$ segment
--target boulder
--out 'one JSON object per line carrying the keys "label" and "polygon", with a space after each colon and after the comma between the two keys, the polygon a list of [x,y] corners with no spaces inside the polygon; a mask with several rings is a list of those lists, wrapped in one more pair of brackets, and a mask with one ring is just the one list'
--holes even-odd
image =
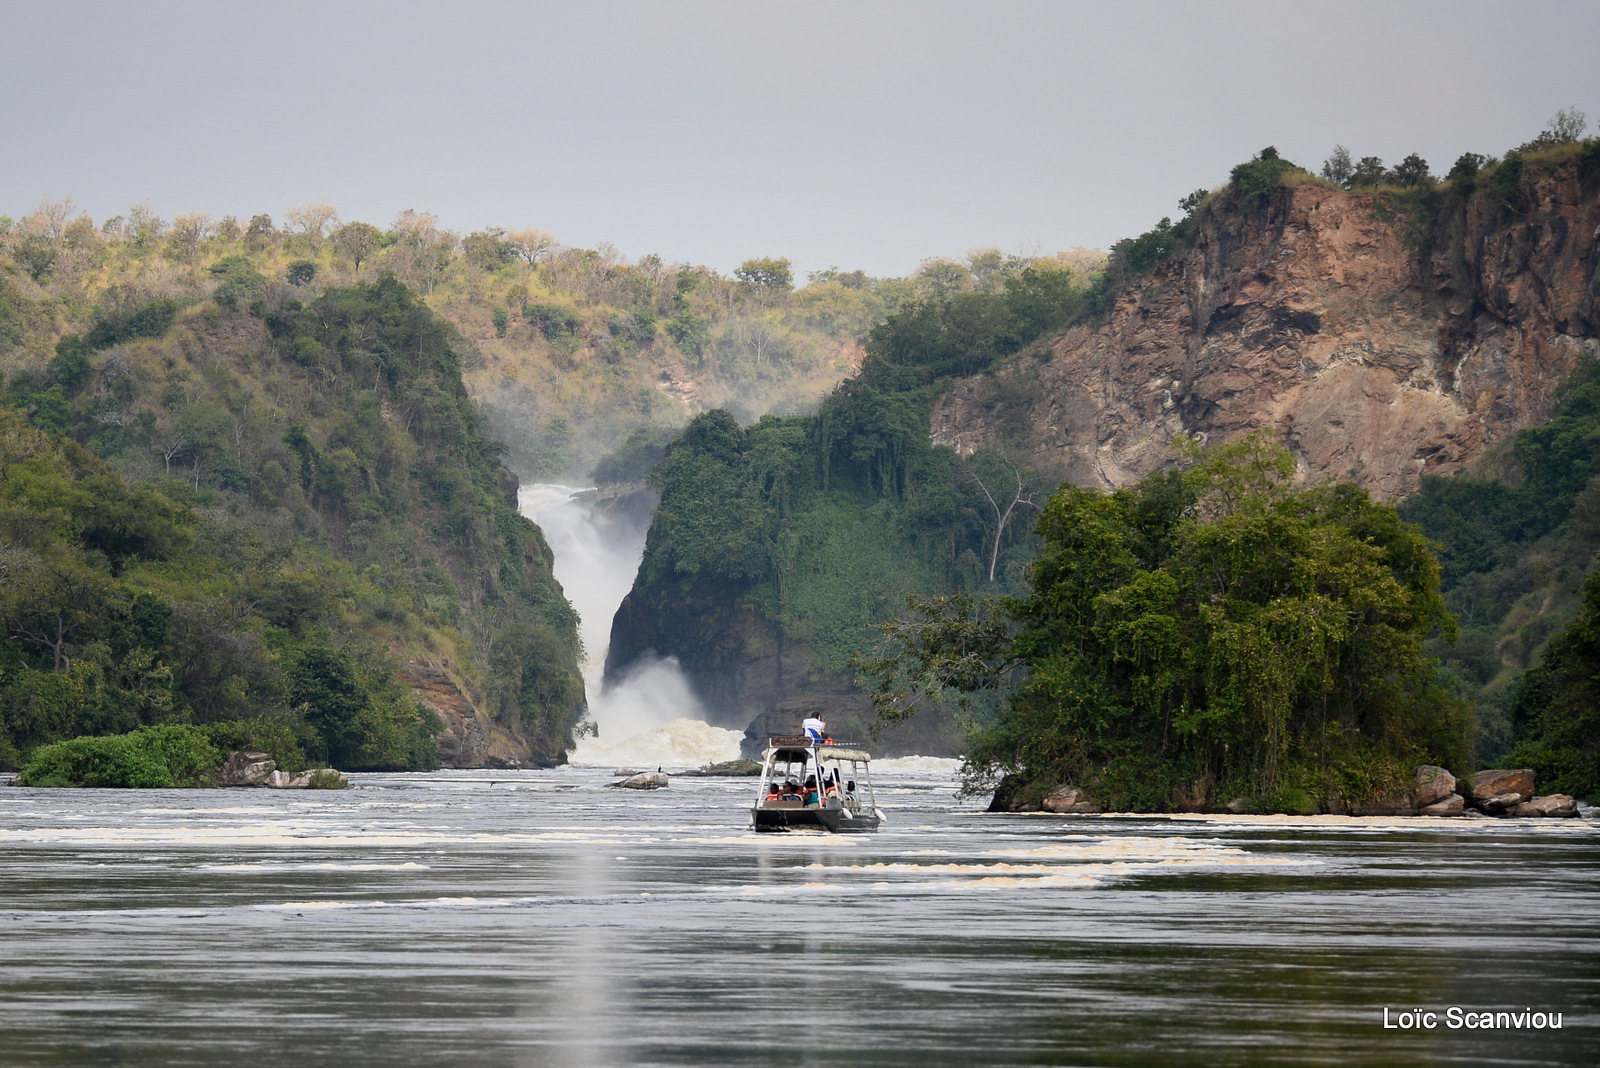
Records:
{"label": "boulder", "polygon": [[1364,800],[1352,803],[1350,807],[1350,814],[1356,816],[1408,816],[1416,814],[1417,809],[1410,796],[1403,791],[1392,790],[1376,794]]}
{"label": "boulder", "polygon": [[1426,816],[1461,816],[1466,808],[1463,796],[1454,792],[1447,796],[1419,808],[1419,814]]}
{"label": "boulder", "polygon": [[1031,790],[1020,776],[1013,774],[1002,777],[997,786],[986,811],[992,813],[1036,812],[1040,810],[1038,795]]}
{"label": "boulder", "polygon": [[265,785],[276,769],[276,763],[268,754],[253,750],[233,751],[222,766],[220,785],[227,787],[252,787]]}
{"label": "boulder", "polygon": [[669,776],[661,772],[647,772],[630,776],[613,783],[613,786],[627,789],[650,790],[665,788],[669,786]]}
{"label": "boulder", "polygon": [[279,770],[272,771],[264,785],[274,789],[345,789],[349,784],[337,770],[329,768],[316,768],[293,774]]}
{"label": "boulder", "polygon": [[1419,808],[1425,808],[1456,793],[1456,779],[1448,770],[1437,766],[1424,765],[1417,768],[1416,785],[1414,801]]}
{"label": "boulder", "polygon": [[1509,810],[1508,815],[1515,817],[1541,817],[1574,818],[1578,816],[1577,802],[1571,796],[1563,794],[1552,794],[1533,798],[1528,801],[1519,803]]}
{"label": "boulder", "polygon": [[1532,769],[1516,769],[1512,770],[1492,769],[1477,772],[1470,776],[1466,796],[1473,802],[1485,800],[1509,793],[1517,794],[1520,802],[1534,797],[1535,773]]}
{"label": "boulder", "polygon": [[1058,785],[1041,801],[1041,807],[1046,811],[1061,814],[1090,814],[1099,813],[1103,810],[1091,801],[1079,787],[1067,785]]}
{"label": "boulder", "polygon": [[1511,791],[1486,797],[1474,798],[1473,805],[1480,811],[1488,815],[1503,815],[1519,805],[1524,799],[1519,793]]}
{"label": "boulder", "polygon": [[1175,787],[1172,793],[1170,803],[1173,810],[1180,813],[1197,813],[1207,811],[1210,782],[1203,778],[1194,781],[1186,786]]}
{"label": "boulder", "polygon": [[1224,806],[1227,811],[1234,814],[1244,814],[1248,812],[1250,806],[1249,799],[1243,797],[1239,797],[1230,801]]}

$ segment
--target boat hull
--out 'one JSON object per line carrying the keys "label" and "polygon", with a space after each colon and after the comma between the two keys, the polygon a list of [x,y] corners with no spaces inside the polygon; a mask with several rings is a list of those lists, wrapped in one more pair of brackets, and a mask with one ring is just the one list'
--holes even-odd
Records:
{"label": "boat hull", "polygon": [[752,810],[752,827],[759,832],[785,832],[797,829],[819,829],[833,833],[857,833],[875,831],[881,822],[877,817],[861,816],[848,819],[842,809],[769,809],[755,806]]}

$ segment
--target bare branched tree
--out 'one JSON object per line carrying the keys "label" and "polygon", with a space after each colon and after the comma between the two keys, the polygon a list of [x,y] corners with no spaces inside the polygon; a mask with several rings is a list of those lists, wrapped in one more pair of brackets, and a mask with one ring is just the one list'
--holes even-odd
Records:
{"label": "bare branched tree", "polygon": [[1002,509],[996,497],[970,464],[965,465],[965,473],[979,488],[991,505],[996,516],[996,524],[987,579],[991,582],[995,582],[999,547],[1005,530],[1018,506],[1040,507],[1026,492],[1024,482],[1018,468],[1004,457],[1000,457],[1011,470],[1015,480],[1015,489],[1008,504]]}

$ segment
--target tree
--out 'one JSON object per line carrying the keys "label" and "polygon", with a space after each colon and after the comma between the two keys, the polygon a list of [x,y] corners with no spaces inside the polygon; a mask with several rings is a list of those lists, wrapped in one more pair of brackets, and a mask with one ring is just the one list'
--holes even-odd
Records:
{"label": "tree", "polygon": [[314,262],[302,259],[293,261],[286,268],[286,280],[290,285],[301,286],[306,285],[313,281],[317,272],[317,267]]}
{"label": "tree", "polygon": [[10,554],[0,611],[10,639],[38,646],[49,652],[52,672],[61,673],[72,666],[71,641],[76,633],[94,627],[107,613],[110,585],[106,576],[64,555],[48,557],[32,553]]}
{"label": "tree", "polygon": [[503,238],[504,231],[496,229],[470,234],[462,242],[464,256],[469,263],[485,271],[494,271],[519,256]]}
{"label": "tree", "polygon": [[1354,165],[1349,150],[1341,144],[1336,144],[1333,151],[1323,165],[1321,171],[1322,177],[1341,186],[1346,186],[1354,170]]}
{"label": "tree", "polygon": [[1532,152],[1581,141],[1587,126],[1587,119],[1584,113],[1575,108],[1562,108],[1550,119],[1545,128],[1537,137],[1521,146],[1520,152]]}
{"label": "tree", "polygon": [[1266,146],[1250,161],[1235,166],[1230,173],[1230,184],[1242,194],[1249,196],[1266,196],[1279,188],[1284,174],[1298,169],[1292,163],[1282,158],[1274,146]]}
{"label": "tree", "polygon": [[[996,520],[988,571],[988,579],[992,584],[995,580],[1000,545],[1006,528],[1014,512],[1019,505],[1036,508],[1037,504],[1027,495],[1021,473],[1009,459],[1000,457],[1011,471],[1015,481],[1015,491],[1006,490],[998,499],[970,464],[965,465],[965,475],[977,485],[993,509]],[[1003,510],[998,501],[1010,495],[1010,500]]]}
{"label": "tree", "polygon": [[332,238],[335,247],[352,259],[356,270],[360,271],[361,263],[380,247],[383,234],[375,227],[365,222],[352,222],[340,228],[333,233]]}
{"label": "tree", "polygon": [[772,301],[787,296],[793,287],[792,264],[788,258],[761,258],[744,261],[734,272],[735,277],[745,289],[756,297],[758,303],[764,308]]}
{"label": "tree", "polygon": [[1380,157],[1368,156],[1361,159],[1352,171],[1346,183],[1346,188],[1352,189],[1375,188],[1386,183],[1390,173]]}
{"label": "tree", "polygon": [[265,214],[257,214],[251,218],[247,226],[245,236],[246,247],[252,250],[257,250],[267,247],[276,239],[277,233],[272,218]]}
{"label": "tree", "polygon": [[338,225],[337,210],[333,205],[321,202],[292,206],[286,213],[287,220],[295,232],[309,237],[314,241],[320,241],[330,227]]}
{"label": "tree", "polygon": [[539,264],[544,257],[559,247],[554,237],[543,231],[535,229],[520,229],[508,231],[504,236],[504,242],[514,255],[524,261],[530,271]]}
{"label": "tree", "polygon": [[1391,174],[1394,184],[1409,188],[1429,183],[1432,179],[1428,163],[1416,153],[1412,153],[1396,164]]}
{"label": "tree", "polygon": [[[903,716],[921,700],[991,690],[1002,699],[995,719],[969,737],[967,780],[975,788],[1006,772],[1042,791],[1062,782],[1079,785],[1104,805],[1164,810],[1176,795],[1253,798],[1261,809],[1308,812],[1335,798],[1357,799],[1405,782],[1418,762],[1461,767],[1466,758],[1464,709],[1434,682],[1437,665],[1422,645],[1431,628],[1455,631],[1438,590],[1439,569],[1422,534],[1352,484],[1295,489],[1293,457],[1260,434],[1208,450],[1185,444],[1186,465],[1110,494],[1066,485],[1049,498],[1037,527],[1046,544],[1032,567],[1028,598],[991,607],[987,622],[951,603],[943,621],[927,613],[886,626],[887,651],[867,670],[880,710]],[[948,643],[980,638],[968,654]]]}
{"label": "tree", "polygon": [[202,243],[215,232],[215,225],[209,213],[197,212],[177,215],[173,221],[171,241],[173,246],[185,261],[193,265],[195,258]]}

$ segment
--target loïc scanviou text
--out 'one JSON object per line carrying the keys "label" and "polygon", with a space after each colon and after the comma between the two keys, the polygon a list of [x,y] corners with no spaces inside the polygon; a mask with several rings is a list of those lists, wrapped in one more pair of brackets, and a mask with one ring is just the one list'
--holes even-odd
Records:
{"label": "lo\u00efc scanviou text", "polygon": [[1530,1007],[1519,1010],[1471,1010],[1453,1006],[1440,1010],[1416,1008],[1396,1011],[1386,1006],[1383,1010],[1383,1027],[1387,1029],[1435,1029],[1441,1025],[1449,1029],[1562,1029],[1562,1012],[1533,1011]]}

